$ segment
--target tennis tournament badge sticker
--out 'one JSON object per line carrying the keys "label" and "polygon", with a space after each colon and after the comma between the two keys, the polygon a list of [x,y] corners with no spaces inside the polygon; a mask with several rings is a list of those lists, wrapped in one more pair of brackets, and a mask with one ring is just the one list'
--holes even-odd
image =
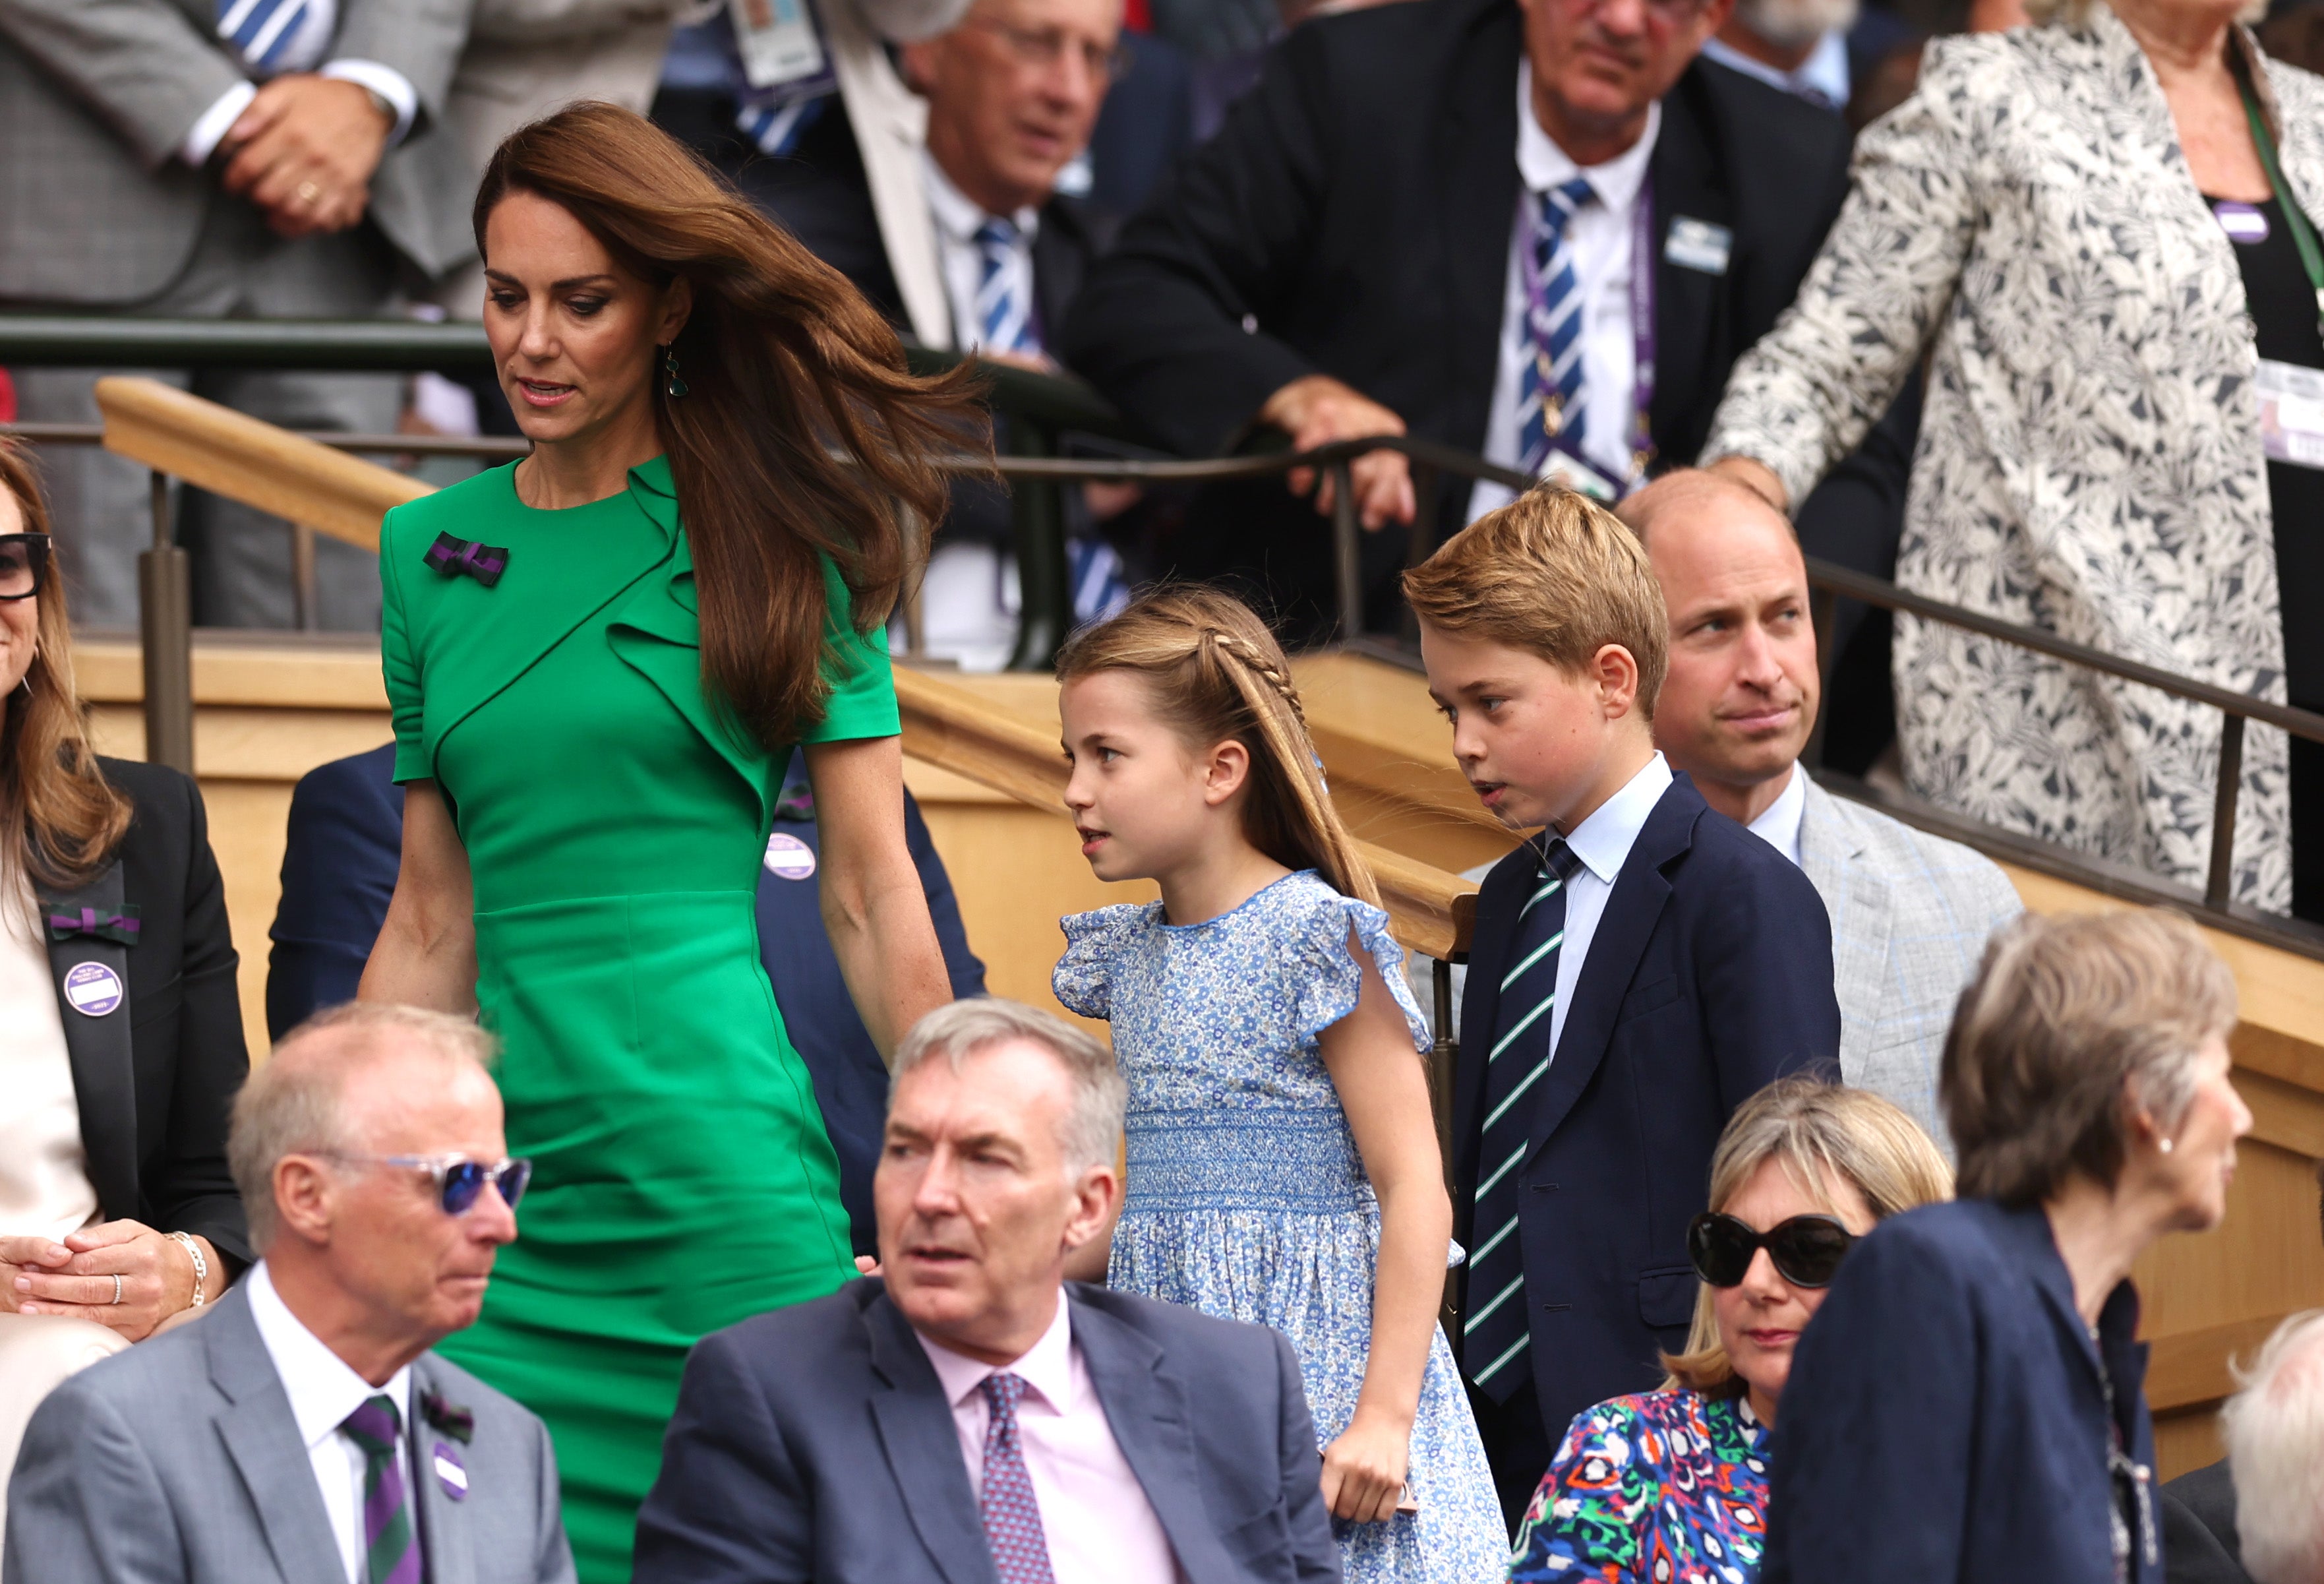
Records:
{"label": "tennis tournament badge sticker", "polygon": [[122,978],[111,968],[97,962],[82,962],[68,969],[62,982],[65,999],[74,1009],[87,1016],[100,1017],[115,1012],[125,999]]}
{"label": "tennis tournament badge sticker", "polygon": [[770,836],[763,866],[777,876],[791,880],[803,880],[813,876],[817,867],[815,851],[798,838],[778,832]]}

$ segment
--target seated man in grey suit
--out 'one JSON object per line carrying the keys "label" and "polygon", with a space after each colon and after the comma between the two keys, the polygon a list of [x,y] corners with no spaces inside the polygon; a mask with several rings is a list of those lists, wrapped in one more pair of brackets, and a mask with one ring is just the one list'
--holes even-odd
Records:
{"label": "seated man in grey suit", "polygon": [[289,1035],[249,1080],[235,1106],[228,1151],[261,1262],[201,1317],[69,1378],[33,1414],[10,1485],[4,1579],[14,1584],[570,1584],[575,1571],[559,1517],[558,1476],[545,1425],[520,1406],[428,1349],[476,1319],[498,1248],[516,1237],[514,1210],[530,1163],[506,1161],[501,1100],[484,1066],[491,1041],[470,1023],[411,1009],[356,1003],[320,1015]]}
{"label": "seated man in grey suit", "polygon": [[1844,1081],[1879,1092],[1908,1111],[1941,1143],[1948,1137],[1934,1098],[1939,1060],[1959,994],[1975,971],[1990,932],[2023,911],[2015,889],[1997,866],[1976,852],[1825,792],[1795,763],[1812,729],[1820,699],[1816,642],[1803,560],[1791,524],[1757,496],[1712,474],[1680,469],[1628,498],[1618,513],[1643,542],[1663,588],[1672,629],[1668,674],[1655,709],[1654,738],[1675,768],[1686,771],[1712,808],[1746,825],[1803,868],[1831,914]]}
{"label": "seated man in grey suit", "polygon": [[1295,1355],[1279,1333],[1065,1280],[1067,1257],[1104,1235],[1118,1207],[1124,1084],[1107,1050],[1059,1018],[1004,1000],[960,1001],[922,1018],[898,1051],[875,1198],[882,1271],[825,1299],[764,1315],[702,1339],[689,1358],[658,1480],[639,1515],[635,1584],[1157,1584],[1340,1579],[1341,1563],[1319,1491],[1320,1463]]}

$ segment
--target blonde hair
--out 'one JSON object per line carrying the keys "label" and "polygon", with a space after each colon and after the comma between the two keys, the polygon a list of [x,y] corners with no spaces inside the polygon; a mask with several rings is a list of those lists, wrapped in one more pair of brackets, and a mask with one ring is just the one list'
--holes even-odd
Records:
{"label": "blonde hair", "polygon": [[1285,654],[1266,625],[1242,602],[1216,590],[1192,585],[1160,587],[1142,596],[1117,616],[1078,632],[1058,654],[1056,674],[1060,685],[1102,671],[1124,671],[1145,678],[1163,719],[1196,749],[1231,739],[1250,754],[1251,768],[1243,810],[1244,835],[1264,855],[1294,869],[1311,868],[1340,893],[1378,906],[1378,887],[1331,800]]}
{"label": "blonde hair", "polygon": [[1609,511],[1573,491],[1544,483],[1467,526],[1402,578],[1406,597],[1420,620],[1449,634],[1494,642],[1533,653],[1571,674],[1582,674],[1600,649],[1611,644],[1626,649],[1637,665],[1639,712],[1648,721],[1667,669],[1668,618],[1659,583],[1639,540]]}
{"label": "blonde hair", "polygon": [[2188,919],[2161,908],[2054,917],[2025,915],[1992,936],[1977,976],[1959,1000],[1941,1061],[1939,1092],[1959,1156],[1960,1192],[2019,1206],[2043,1200],[2078,1171],[2110,1189],[2126,1153],[2127,1104],[2143,1106],[2167,1132],[2180,1125],[2194,1095],[2197,1054],[2209,1040],[2227,1035],[2237,1019],[2234,977]]}
{"label": "blonde hair", "polygon": [[[1877,1221],[1904,1209],[1952,1198],[1952,1172],[1933,1142],[1908,1115],[1879,1094],[1809,1078],[1792,1078],[1770,1085],[1738,1107],[1723,1131],[1711,1161],[1709,1209],[1722,1212],[1768,1161],[1779,1161],[1791,1181],[1820,1206],[1838,1216],[1836,1182],[1853,1185]],[[1702,1284],[1684,1354],[1662,1356],[1666,1388],[1689,1388],[1719,1396],[1740,1395],[1746,1385],[1736,1376],[1718,1329],[1711,1286]]]}

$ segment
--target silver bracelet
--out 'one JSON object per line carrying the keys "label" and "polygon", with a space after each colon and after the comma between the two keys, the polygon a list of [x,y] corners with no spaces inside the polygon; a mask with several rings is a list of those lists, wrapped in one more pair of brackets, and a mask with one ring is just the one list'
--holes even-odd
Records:
{"label": "silver bracelet", "polygon": [[171,1231],[165,1236],[178,1242],[186,1249],[194,1265],[195,1280],[190,1308],[199,1308],[207,1301],[205,1290],[208,1271],[208,1264],[199,1246],[191,1236],[182,1231]]}

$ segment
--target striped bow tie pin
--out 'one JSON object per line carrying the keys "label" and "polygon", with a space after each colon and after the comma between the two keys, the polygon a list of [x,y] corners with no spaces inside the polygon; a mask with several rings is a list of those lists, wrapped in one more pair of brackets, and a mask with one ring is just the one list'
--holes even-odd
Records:
{"label": "striped bow tie pin", "polygon": [[116,912],[102,912],[89,906],[74,911],[52,910],[46,913],[46,924],[53,940],[62,940],[79,935],[127,946],[137,945],[140,928],[138,907],[127,904]]}
{"label": "striped bow tie pin", "polygon": [[487,588],[495,586],[507,568],[510,553],[507,549],[464,540],[444,532],[424,554],[425,563],[432,570],[447,577],[467,575]]}

